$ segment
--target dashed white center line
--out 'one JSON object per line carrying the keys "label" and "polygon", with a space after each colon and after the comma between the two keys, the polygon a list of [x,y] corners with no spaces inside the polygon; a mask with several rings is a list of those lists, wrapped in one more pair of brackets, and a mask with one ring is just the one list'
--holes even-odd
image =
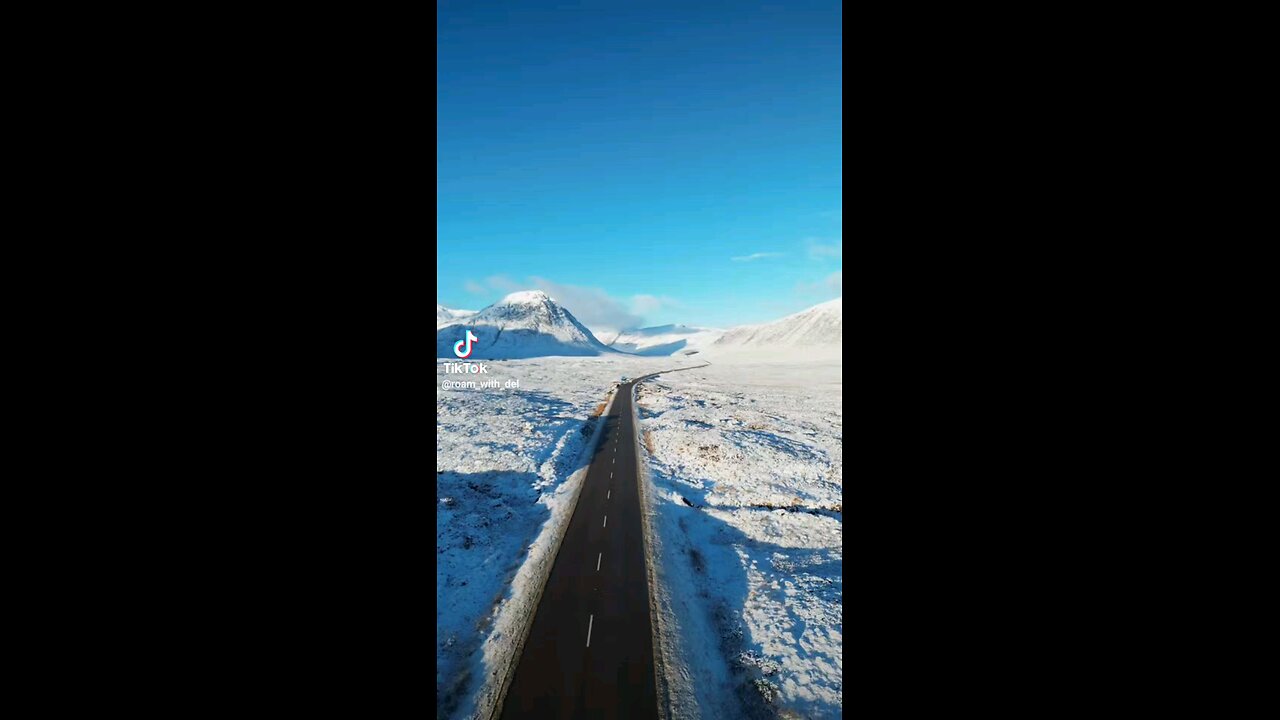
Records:
{"label": "dashed white center line", "polygon": [[611,490],[610,490],[608,491],[607,492],[607,500],[611,498]]}
{"label": "dashed white center line", "polygon": [[604,521],[602,527],[607,527],[607,515],[604,516]]}
{"label": "dashed white center line", "polygon": [[602,554],[602,552],[598,554],[597,571],[599,571],[601,562]]}
{"label": "dashed white center line", "polygon": [[588,633],[586,645],[589,649],[590,643],[590,639],[593,622],[593,614],[590,616]]}

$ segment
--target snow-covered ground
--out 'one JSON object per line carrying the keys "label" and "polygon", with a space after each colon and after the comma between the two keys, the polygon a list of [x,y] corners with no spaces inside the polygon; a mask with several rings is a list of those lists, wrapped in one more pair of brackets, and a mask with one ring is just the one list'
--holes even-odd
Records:
{"label": "snow-covered ground", "polygon": [[[470,718],[491,688],[484,685],[511,659],[511,635],[530,611],[536,574],[528,565],[548,561],[554,533],[567,513],[575,483],[565,481],[574,473],[593,430],[592,414],[601,410],[613,383],[622,375],[635,376],[660,369],[699,364],[694,360],[609,355],[598,357],[556,357],[503,361],[483,361],[487,374],[445,374],[444,357],[436,363],[437,418],[437,578],[437,718]],[[445,389],[445,382],[497,383],[497,388]],[[519,388],[504,387],[510,380],[519,380]]]}
{"label": "snow-covered ground", "polygon": [[837,360],[803,365],[713,361],[709,367],[661,376],[640,385],[638,408],[652,489],[649,494],[660,583],[657,618],[676,717],[727,718],[787,717],[836,718],[842,715],[842,453],[841,363]]}
{"label": "snow-covered ground", "polygon": [[602,334],[596,333],[597,337],[611,348],[625,352],[649,356],[678,356],[695,355],[720,338],[726,331],[721,329],[693,327],[675,324],[671,324],[621,332],[613,331]]}

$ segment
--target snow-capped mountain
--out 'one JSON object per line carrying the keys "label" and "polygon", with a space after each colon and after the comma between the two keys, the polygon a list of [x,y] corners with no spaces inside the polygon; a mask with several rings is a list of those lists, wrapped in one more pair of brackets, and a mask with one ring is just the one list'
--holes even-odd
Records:
{"label": "snow-capped mountain", "polygon": [[514,293],[468,317],[437,327],[437,358],[454,358],[453,345],[464,338],[468,328],[479,339],[474,342],[470,359],[498,359],[566,355],[594,355],[616,352],[602,343],[569,312],[542,291],[524,291]]}
{"label": "snow-capped mountain", "polygon": [[437,303],[437,328],[471,316],[476,314],[478,311],[470,310],[449,309]]}
{"label": "snow-capped mountain", "polygon": [[725,331],[721,329],[695,327],[676,324],[665,325],[624,331],[610,336],[599,336],[609,347],[626,352],[646,356],[695,355],[723,335]]}
{"label": "snow-capped mountain", "polygon": [[840,351],[842,340],[842,297],[768,323],[742,326],[732,328],[710,346],[707,350],[782,353],[826,353]]}

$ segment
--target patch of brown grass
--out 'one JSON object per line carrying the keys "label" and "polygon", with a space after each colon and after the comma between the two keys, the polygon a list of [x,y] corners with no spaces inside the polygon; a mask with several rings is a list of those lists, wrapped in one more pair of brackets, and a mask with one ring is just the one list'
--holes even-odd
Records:
{"label": "patch of brown grass", "polygon": [[644,440],[644,444],[646,448],[650,454],[656,454],[653,443],[651,430],[646,430],[643,435]]}
{"label": "patch of brown grass", "polygon": [[806,506],[801,498],[795,497],[789,502],[776,503],[770,502],[751,503],[746,506],[751,507],[765,509],[773,509],[794,510],[807,512],[824,511],[829,511],[838,513],[842,513],[842,503],[837,503],[830,505],[824,505]]}
{"label": "patch of brown grass", "polygon": [[599,417],[603,412],[608,403],[608,400],[602,402],[591,412],[590,417]]}

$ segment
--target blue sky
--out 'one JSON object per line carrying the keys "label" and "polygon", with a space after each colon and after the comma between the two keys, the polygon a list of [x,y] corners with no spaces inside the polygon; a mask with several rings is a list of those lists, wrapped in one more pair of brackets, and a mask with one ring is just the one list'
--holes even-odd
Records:
{"label": "blue sky", "polygon": [[839,2],[622,2],[538,3],[444,0],[437,10],[437,302],[452,308],[479,309],[514,289],[545,289],[590,327],[679,323],[719,327],[768,321],[842,295],[842,171],[841,10]]}

